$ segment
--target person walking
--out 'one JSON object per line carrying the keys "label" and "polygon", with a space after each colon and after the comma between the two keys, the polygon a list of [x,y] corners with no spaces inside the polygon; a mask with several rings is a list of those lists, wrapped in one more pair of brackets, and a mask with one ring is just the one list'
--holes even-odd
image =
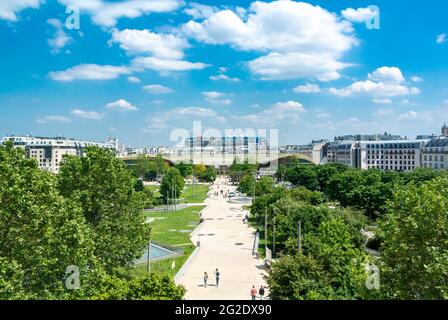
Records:
{"label": "person walking", "polygon": [[204,287],[207,288],[208,275],[207,272],[204,272],[204,278],[203,276],[204,283]]}
{"label": "person walking", "polygon": [[258,293],[260,297],[260,300],[264,300],[263,299],[265,292],[265,288],[262,286],[261,286]]}
{"label": "person walking", "polygon": [[214,272],[216,280],[216,287],[220,286],[219,285],[220,275],[220,273],[217,267],[215,272]]}
{"label": "person walking", "polygon": [[257,292],[257,290],[254,285],[251,290],[251,294],[252,300],[256,300]]}

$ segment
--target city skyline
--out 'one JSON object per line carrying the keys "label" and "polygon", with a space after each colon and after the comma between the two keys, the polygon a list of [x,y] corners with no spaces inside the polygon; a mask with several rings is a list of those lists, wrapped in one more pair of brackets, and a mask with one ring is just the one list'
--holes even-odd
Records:
{"label": "city skyline", "polygon": [[[444,12],[448,5],[434,1],[406,3],[402,1],[378,1],[374,3],[379,9],[380,29],[368,29],[365,24],[369,11],[367,1],[352,1],[348,4],[319,1],[296,2],[210,1],[187,2],[169,0],[146,6],[130,6],[131,1],[120,1],[120,8],[102,0],[92,2],[64,0],[52,1],[7,1],[0,3],[0,38],[4,44],[0,57],[0,70],[4,76],[0,81],[0,135],[32,133],[39,136],[63,136],[102,141],[108,136],[118,136],[123,143],[135,146],[170,145],[170,132],[177,128],[191,129],[193,120],[202,121],[204,128],[279,128],[279,144],[305,144],[314,139],[331,139],[335,136],[354,133],[369,134],[386,132],[409,137],[437,133],[448,110],[448,91],[445,87],[444,76],[448,70],[448,63],[445,58],[448,52]],[[80,11],[80,28],[71,30],[66,27],[66,7],[74,3]],[[269,23],[269,32],[264,28]]]}

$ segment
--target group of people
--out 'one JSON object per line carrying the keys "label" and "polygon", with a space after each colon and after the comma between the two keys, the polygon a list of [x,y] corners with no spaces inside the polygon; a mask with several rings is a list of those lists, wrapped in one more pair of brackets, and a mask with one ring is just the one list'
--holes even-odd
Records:
{"label": "group of people", "polygon": [[[220,272],[219,272],[218,268],[217,268],[214,273],[215,277],[215,286],[218,287],[219,285],[220,276]],[[208,279],[209,277],[207,272],[204,272],[203,280],[204,282],[204,287],[207,288],[208,283]]]}
{"label": "group of people", "polygon": [[251,294],[252,300],[256,300],[257,296],[257,292],[261,300],[263,300],[265,294],[266,288],[265,286],[260,286],[259,290],[257,291],[256,287],[254,285],[251,290]]}

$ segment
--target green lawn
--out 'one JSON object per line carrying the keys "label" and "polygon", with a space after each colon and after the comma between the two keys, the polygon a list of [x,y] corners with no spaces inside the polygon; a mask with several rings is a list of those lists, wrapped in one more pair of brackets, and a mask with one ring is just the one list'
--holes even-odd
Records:
{"label": "green lawn", "polygon": [[[186,200],[187,203],[202,203],[207,198],[207,194],[209,190],[209,186],[207,185],[199,184],[195,186],[193,191],[193,185],[186,185],[182,193],[181,198]],[[144,188],[146,188],[154,192],[155,192],[155,197],[161,197],[161,194],[159,192],[159,186],[147,186]]]}
{"label": "green lawn", "polygon": [[187,185],[183,192],[181,196],[182,198],[186,199],[187,203],[201,203],[207,198],[207,194],[209,190],[209,185],[198,184],[196,185],[195,185],[193,190],[193,185]]}
{"label": "green lawn", "polygon": [[[176,264],[174,272],[171,268],[172,266],[173,259],[169,259],[155,262],[151,264],[151,271],[159,273],[166,273],[172,278],[182,266],[194,250],[194,246],[189,239],[190,232],[198,225],[200,220],[199,213],[206,206],[194,206],[175,212],[145,212],[145,216],[149,218],[155,218],[155,220],[149,224],[152,228],[152,239],[158,243],[181,247],[184,251],[184,255],[175,258]],[[136,276],[145,274],[146,270],[146,264],[142,264],[136,266],[133,272]],[[183,230],[191,230],[188,232],[180,232]]]}

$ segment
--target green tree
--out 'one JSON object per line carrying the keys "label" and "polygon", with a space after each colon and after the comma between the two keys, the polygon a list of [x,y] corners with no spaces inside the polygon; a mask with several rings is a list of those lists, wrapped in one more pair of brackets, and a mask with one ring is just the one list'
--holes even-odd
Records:
{"label": "green tree", "polygon": [[256,181],[253,175],[245,175],[241,180],[238,187],[238,191],[239,191],[242,193],[249,195],[253,195],[256,182]]}
{"label": "green tree", "polygon": [[308,189],[313,191],[317,191],[320,189],[316,171],[316,166],[304,165],[297,165],[287,170],[286,176],[286,180],[292,183],[293,185],[306,187]]}
{"label": "green tree", "polygon": [[80,158],[71,156],[65,157],[61,165],[58,177],[60,193],[67,199],[79,199],[83,215],[94,233],[95,245],[95,255],[105,266],[108,271],[115,268],[131,266],[134,260],[142,255],[149,236],[147,228],[144,224],[144,218],[142,211],[144,204],[144,198],[142,194],[134,190],[135,181],[127,170],[123,162],[117,158],[108,150],[97,148],[87,148],[85,157]]}
{"label": "green tree", "polygon": [[71,265],[75,265],[79,267],[81,275],[81,281],[88,285],[97,265],[97,261],[93,254],[95,248],[92,233],[83,216],[79,204],[79,198],[75,197],[66,199],[59,195],[57,188],[57,181],[54,175],[39,169],[35,160],[26,159],[21,150],[12,149],[12,144],[0,148],[0,217],[0,266],[0,283],[6,284],[0,286],[0,296],[7,299],[13,298],[23,293],[26,298],[39,299],[61,299],[81,295],[85,287],[77,292],[70,292],[66,290],[64,282],[66,268]]}
{"label": "green tree", "polygon": [[165,203],[168,203],[168,199],[172,199],[176,196],[180,198],[185,185],[184,179],[177,168],[170,168],[163,177],[160,188],[160,192]]}
{"label": "green tree", "polygon": [[183,178],[185,178],[185,179],[193,175],[194,167],[193,165],[189,164],[185,164],[184,162],[180,162],[180,163],[175,165],[175,166],[179,171]]}
{"label": "green tree", "polygon": [[388,211],[380,225],[380,235],[383,240],[381,250],[381,259],[383,263],[381,275],[382,279],[382,291],[386,297],[396,299],[448,299],[448,221],[447,217],[448,207],[448,179],[438,178],[419,185],[410,184],[403,188],[396,191],[393,198],[388,204]]}

